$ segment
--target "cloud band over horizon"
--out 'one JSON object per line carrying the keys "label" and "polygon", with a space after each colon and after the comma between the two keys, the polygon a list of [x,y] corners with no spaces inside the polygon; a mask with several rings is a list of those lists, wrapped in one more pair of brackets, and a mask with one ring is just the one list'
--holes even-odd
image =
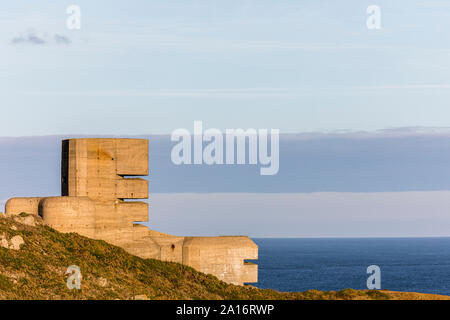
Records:
{"label": "cloud band over horizon", "polygon": [[[274,176],[259,176],[258,166],[242,165],[220,166],[197,165],[177,166],[170,161],[170,151],[173,143],[167,135],[133,136],[150,140],[150,214],[149,227],[175,234],[201,235],[224,234],[248,234],[255,237],[323,237],[394,236],[444,236],[450,228],[450,133],[423,133],[411,130],[392,130],[379,133],[303,134],[280,135],[280,172]],[[0,138],[0,174],[3,182],[0,186],[0,200],[16,196],[51,196],[60,194],[60,170],[61,140],[72,136],[42,136],[38,137]]]}

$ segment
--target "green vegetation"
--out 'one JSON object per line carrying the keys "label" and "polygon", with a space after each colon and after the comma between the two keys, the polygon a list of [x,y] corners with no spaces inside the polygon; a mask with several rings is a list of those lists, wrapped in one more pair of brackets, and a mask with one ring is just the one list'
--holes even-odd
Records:
{"label": "green vegetation", "polygon": [[[367,290],[361,291],[348,289],[337,292],[332,291],[324,292],[314,290],[298,293],[284,293],[271,290],[264,290],[249,286],[237,286],[224,283],[213,276],[200,273],[189,267],[179,264],[150,259],[143,259],[129,254],[120,248],[98,240],[94,240],[75,234],[62,234],[41,223],[40,218],[33,216],[37,226],[30,226],[19,222],[19,218],[9,218],[2,216],[0,220],[0,235],[6,235],[7,239],[20,234],[25,242],[19,251],[0,247],[0,299],[132,299],[137,296],[144,295],[150,299],[381,299],[402,298],[401,293]],[[76,265],[80,267],[82,276],[82,290],[69,290],[66,285],[67,278],[66,271],[69,265]]]}

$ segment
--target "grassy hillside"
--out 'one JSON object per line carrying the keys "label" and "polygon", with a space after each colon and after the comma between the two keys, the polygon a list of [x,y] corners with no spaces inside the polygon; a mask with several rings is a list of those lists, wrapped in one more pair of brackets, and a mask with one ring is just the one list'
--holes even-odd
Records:
{"label": "grassy hillside", "polygon": [[[449,299],[450,297],[444,296],[369,290],[361,291],[348,289],[337,292],[322,292],[313,290],[299,293],[284,293],[271,290],[263,290],[248,286],[236,286],[227,284],[210,275],[203,274],[187,266],[150,259],[142,259],[127,253],[122,249],[102,241],[94,240],[74,234],[63,234],[43,225],[39,217],[24,214],[14,217],[6,217],[0,213],[0,299],[132,299],[144,296],[150,299]],[[76,265],[80,267],[83,277],[81,290],[69,290],[66,285],[67,278],[66,271],[69,265]],[[22,245],[20,238],[25,241]]]}

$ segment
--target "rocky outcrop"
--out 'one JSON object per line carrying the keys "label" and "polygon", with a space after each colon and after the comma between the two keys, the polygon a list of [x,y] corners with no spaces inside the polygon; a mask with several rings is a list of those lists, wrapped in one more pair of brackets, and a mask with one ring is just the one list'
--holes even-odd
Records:
{"label": "rocky outcrop", "polygon": [[0,246],[7,249],[18,250],[20,250],[22,245],[25,243],[23,238],[19,235],[14,236],[10,239],[8,240],[6,235],[4,234],[0,234]]}

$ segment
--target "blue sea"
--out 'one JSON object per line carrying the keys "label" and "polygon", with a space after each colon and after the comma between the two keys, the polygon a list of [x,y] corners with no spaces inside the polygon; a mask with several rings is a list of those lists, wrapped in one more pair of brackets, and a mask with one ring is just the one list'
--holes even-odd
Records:
{"label": "blue sea", "polygon": [[314,238],[280,239],[259,238],[253,239],[259,247],[259,258],[257,262],[259,270],[259,281],[256,286],[262,288],[269,288],[284,291],[303,291],[311,289],[326,290],[339,290],[347,288],[360,289],[367,289],[366,283],[369,276],[366,272],[369,265],[378,265],[381,270],[381,288],[390,290],[440,294],[450,295],[450,238]]}

